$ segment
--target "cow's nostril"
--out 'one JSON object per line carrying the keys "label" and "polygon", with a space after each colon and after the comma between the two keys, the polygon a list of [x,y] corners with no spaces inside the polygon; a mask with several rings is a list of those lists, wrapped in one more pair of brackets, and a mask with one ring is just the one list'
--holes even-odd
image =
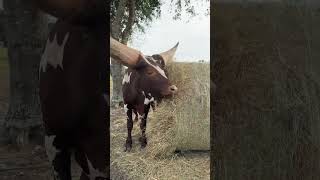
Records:
{"label": "cow's nostril", "polygon": [[170,91],[172,92],[176,92],[178,88],[177,87],[173,85],[174,86],[170,86]]}

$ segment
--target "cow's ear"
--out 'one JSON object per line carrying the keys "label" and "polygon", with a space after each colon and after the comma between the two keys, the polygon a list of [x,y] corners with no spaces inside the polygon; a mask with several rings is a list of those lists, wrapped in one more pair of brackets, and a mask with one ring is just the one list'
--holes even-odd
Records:
{"label": "cow's ear", "polygon": [[143,59],[144,55],[139,51],[129,47],[117,41],[110,36],[110,56],[114,59],[118,61],[122,64],[129,67],[135,67],[138,63],[140,61]]}
{"label": "cow's ear", "polygon": [[58,18],[65,18],[83,11],[86,9],[88,1],[86,0],[33,0],[37,7],[38,7],[45,12],[49,14]]}
{"label": "cow's ear", "polygon": [[165,65],[166,65],[173,61],[175,54],[179,44],[179,41],[174,47],[169,50],[162,53],[159,53],[159,54],[163,59],[165,63]]}

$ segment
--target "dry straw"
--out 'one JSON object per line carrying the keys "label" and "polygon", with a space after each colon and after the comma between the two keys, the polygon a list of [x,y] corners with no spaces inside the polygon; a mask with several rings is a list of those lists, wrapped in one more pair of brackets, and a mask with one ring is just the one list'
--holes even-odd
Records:
{"label": "dry straw", "polygon": [[209,64],[205,63],[173,63],[167,67],[168,72],[171,82],[177,86],[179,90],[177,94],[171,99],[165,100],[159,105],[148,122],[147,135],[149,139],[149,143],[147,149],[147,155],[154,157],[159,157],[171,155],[176,150],[209,150],[210,138],[209,124],[210,120],[210,79],[209,75],[210,71]]}

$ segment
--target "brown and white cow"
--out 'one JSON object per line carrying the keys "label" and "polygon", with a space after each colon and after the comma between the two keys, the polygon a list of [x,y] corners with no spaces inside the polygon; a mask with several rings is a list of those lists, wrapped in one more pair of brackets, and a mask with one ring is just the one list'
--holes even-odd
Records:
{"label": "brown and white cow", "polygon": [[[108,69],[107,44],[107,29],[106,20],[105,1],[93,0],[34,0],[41,9],[58,18],[49,35],[45,49],[41,59],[39,71],[40,81],[40,100],[46,136],[45,137],[45,145],[48,157],[52,165],[55,180],[71,180],[71,154],[75,154],[75,159],[82,169],[81,180],[89,180],[109,179],[107,145],[109,133],[108,129],[109,123],[108,111],[109,89],[107,86]],[[147,63],[141,52],[123,45],[110,37],[110,54],[112,58],[130,67],[137,67]]]}
{"label": "brown and white cow", "polygon": [[123,93],[124,107],[127,117],[127,126],[128,134],[125,146],[125,151],[130,151],[132,147],[132,140],[131,133],[133,126],[132,113],[134,112],[136,116],[135,122],[138,118],[138,114],[141,118],[140,127],[142,133],[139,140],[143,149],[147,144],[147,140],[145,132],[146,130],[147,117],[151,106],[152,106],[154,110],[154,101],[160,101],[162,97],[167,97],[177,92],[177,88],[175,85],[171,85],[166,72],[164,68],[166,64],[173,60],[176,51],[178,46],[178,42],[173,48],[163,53],[157,54],[150,56],[145,56],[141,55],[139,58],[139,62],[134,66],[132,66],[127,69],[122,82],[123,86]]}
{"label": "brown and white cow", "polygon": [[107,113],[108,107],[107,101],[105,98],[109,93],[106,82],[108,77],[107,60],[107,45],[108,47],[105,2],[96,0],[33,0],[44,11],[58,18],[51,30],[41,59],[39,71],[40,81],[40,99],[45,131],[45,145],[48,157],[53,169],[54,179],[59,180],[71,180],[71,154],[75,154],[75,159],[82,169],[81,180],[89,179],[91,180],[106,179],[110,179],[107,170],[108,166],[107,141],[109,118]]}

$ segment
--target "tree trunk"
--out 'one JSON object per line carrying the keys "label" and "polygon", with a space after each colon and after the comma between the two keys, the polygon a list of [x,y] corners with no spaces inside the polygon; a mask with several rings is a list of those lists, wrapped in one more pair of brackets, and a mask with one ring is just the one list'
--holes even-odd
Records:
{"label": "tree trunk", "polygon": [[32,143],[42,143],[42,134],[43,130],[40,112],[40,106],[38,94],[38,76],[39,64],[41,57],[42,51],[48,32],[47,16],[39,12],[29,1],[19,0],[5,0],[4,4],[6,19],[6,24],[5,31],[8,42],[8,50],[10,77],[10,97],[9,108],[5,120],[6,133],[9,143],[15,144],[19,146],[23,146]]}
{"label": "tree trunk", "polygon": [[135,22],[136,16],[135,10],[136,8],[136,1],[134,0],[129,0],[128,4],[129,14],[127,23],[125,29],[123,31],[122,36],[121,40],[122,38],[122,43],[127,44],[127,43],[129,39],[132,34],[132,29]]}
{"label": "tree trunk", "polygon": [[213,173],[216,180],[245,180],[249,179],[266,180],[272,179],[291,180],[309,180],[318,179],[320,175],[320,95],[320,85],[319,56],[320,36],[316,32],[320,31],[319,17],[310,18],[309,14],[316,14],[318,8],[314,7],[311,13],[302,6],[295,4],[289,6],[279,2],[277,3],[253,3],[244,5],[233,3],[216,3],[214,31],[215,55],[215,65],[213,71],[214,82],[217,87],[213,100],[213,140],[214,168]]}
{"label": "tree trunk", "polygon": [[[111,106],[116,106],[120,105],[123,101],[122,90],[122,80],[124,73],[124,67],[118,62],[112,59],[111,62],[112,64],[110,68],[113,84],[112,96],[111,101]],[[126,7],[126,1],[128,0],[120,0],[117,10],[116,16],[114,21],[112,24],[112,33],[111,31],[113,38],[114,38],[119,41],[120,40],[121,32],[121,27],[122,29],[121,23],[123,19]]]}

